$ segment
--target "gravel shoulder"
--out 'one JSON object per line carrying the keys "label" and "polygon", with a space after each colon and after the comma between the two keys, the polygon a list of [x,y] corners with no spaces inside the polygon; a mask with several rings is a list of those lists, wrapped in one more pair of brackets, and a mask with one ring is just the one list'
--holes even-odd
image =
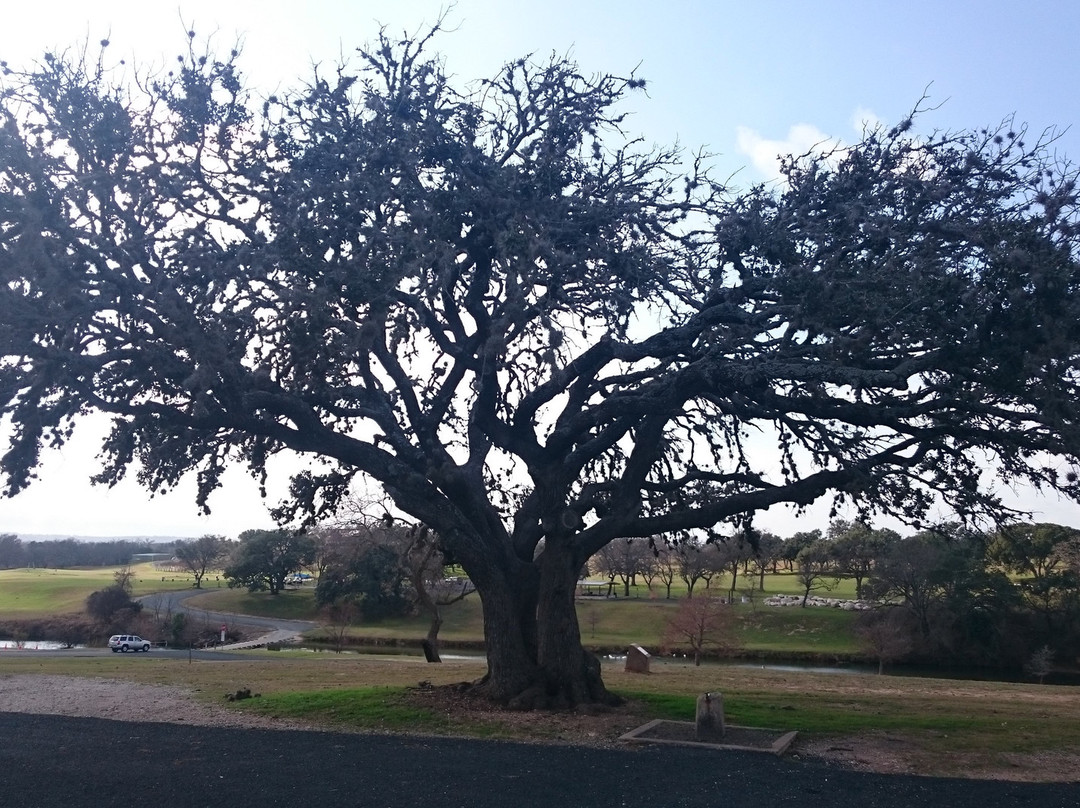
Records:
{"label": "gravel shoulder", "polygon": [[58,675],[0,674],[0,711],[20,713],[96,718],[127,721],[173,723],[199,726],[238,727],[269,729],[311,729],[305,725],[272,719],[206,703],[184,688],[168,685],[144,684],[112,679],[98,679]]}

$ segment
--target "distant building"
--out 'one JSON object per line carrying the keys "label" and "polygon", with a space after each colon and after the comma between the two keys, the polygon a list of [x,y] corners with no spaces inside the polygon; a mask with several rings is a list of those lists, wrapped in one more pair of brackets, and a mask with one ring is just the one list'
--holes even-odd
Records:
{"label": "distant building", "polygon": [[141,553],[133,554],[131,563],[135,564],[139,563],[152,562],[157,563],[163,561],[172,559],[175,555],[171,552],[163,553],[159,552],[157,553]]}

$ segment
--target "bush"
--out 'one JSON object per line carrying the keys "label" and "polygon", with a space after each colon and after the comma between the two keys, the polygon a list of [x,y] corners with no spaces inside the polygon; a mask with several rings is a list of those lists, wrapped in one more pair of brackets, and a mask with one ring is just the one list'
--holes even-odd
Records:
{"label": "bush", "polygon": [[92,593],[86,600],[86,611],[99,625],[111,627],[129,621],[140,613],[142,607],[141,603],[133,600],[126,588],[118,584]]}

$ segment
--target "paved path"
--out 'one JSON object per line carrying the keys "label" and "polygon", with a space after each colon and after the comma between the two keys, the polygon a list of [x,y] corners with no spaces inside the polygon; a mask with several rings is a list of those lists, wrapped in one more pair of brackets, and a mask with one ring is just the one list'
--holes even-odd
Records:
{"label": "paved path", "polygon": [[256,638],[249,641],[218,646],[214,650],[221,651],[236,650],[263,646],[270,642],[286,642],[299,638],[304,632],[317,627],[317,623],[295,620],[288,620],[206,610],[186,603],[190,599],[214,590],[191,589],[152,594],[139,599],[148,607],[185,613],[214,625],[242,626],[246,632],[256,634]]}
{"label": "paved path", "polygon": [[416,738],[312,732],[191,727],[0,712],[0,803],[7,808],[99,808],[148,804],[177,808],[198,807],[347,806],[351,808],[604,808],[620,806],[670,808],[815,808],[938,808],[1076,808],[1080,803],[1079,785],[1033,785],[852,773],[814,764],[755,754],[666,747],[609,750],[471,740]]}
{"label": "paved path", "polygon": [[286,643],[301,639],[302,632],[295,629],[277,629],[260,635],[256,639],[216,646],[208,650],[220,652],[227,651],[240,650],[263,647],[271,643]]}

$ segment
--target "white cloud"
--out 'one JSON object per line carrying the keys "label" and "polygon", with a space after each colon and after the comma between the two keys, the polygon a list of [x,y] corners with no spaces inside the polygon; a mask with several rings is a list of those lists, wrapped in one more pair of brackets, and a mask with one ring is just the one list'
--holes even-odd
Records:
{"label": "white cloud", "polygon": [[[843,138],[831,136],[812,124],[799,123],[790,127],[784,139],[770,139],[763,136],[758,131],[746,126],[738,126],[736,132],[736,145],[738,153],[748,157],[752,166],[768,181],[781,180],[779,169],[780,157],[790,155],[802,155],[812,151],[835,151],[839,153],[846,145]],[[851,143],[859,142],[866,132],[884,125],[884,121],[871,109],[859,106],[855,108],[850,117]]]}
{"label": "white cloud", "polygon": [[858,107],[854,112],[851,120],[852,126],[857,136],[861,137],[863,133],[881,126],[885,123],[878,115],[868,108]]}
{"label": "white cloud", "polygon": [[750,159],[751,165],[769,181],[780,179],[780,157],[788,155],[800,155],[811,151],[831,149],[842,144],[838,139],[832,138],[811,124],[800,123],[792,126],[783,140],[769,140],[750,127],[738,126],[736,144],[739,152]]}

